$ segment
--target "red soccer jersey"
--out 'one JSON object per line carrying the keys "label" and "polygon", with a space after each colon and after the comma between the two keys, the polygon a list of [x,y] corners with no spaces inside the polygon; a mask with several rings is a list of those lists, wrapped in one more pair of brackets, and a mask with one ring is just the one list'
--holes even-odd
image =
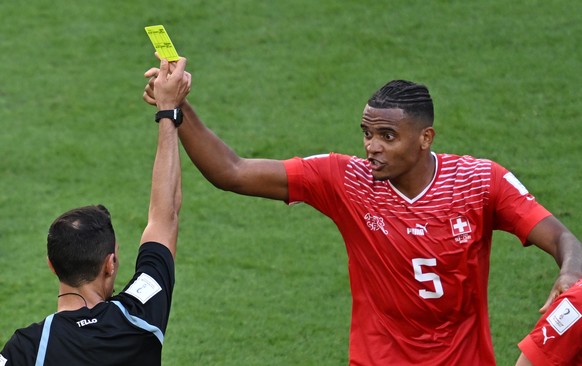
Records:
{"label": "red soccer jersey", "polygon": [[495,365],[489,327],[487,307],[487,288],[492,230],[499,229],[515,233],[523,243],[536,223],[550,215],[506,169],[491,161],[443,154],[435,155],[437,168],[434,179],[418,197],[411,199],[404,196],[388,181],[374,181],[367,160],[333,153],[304,159],[296,158],[285,161],[289,191],[289,203],[305,202],[331,218],[339,228],[346,245],[353,303],[350,336],[350,365]]}
{"label": "red soccer jersey", "polygon": [[556,299],[548,310],[538,322],[532,332],[519,343],[519,347],[534,366],[548,365],[565,366],[582,366],[582,279],[571,288]]}

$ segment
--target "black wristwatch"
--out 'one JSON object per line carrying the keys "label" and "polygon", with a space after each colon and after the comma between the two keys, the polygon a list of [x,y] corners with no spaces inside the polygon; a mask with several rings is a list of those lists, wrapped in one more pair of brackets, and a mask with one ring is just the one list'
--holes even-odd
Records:
{"label": "black wristwatch", "polygon": [[182,123],[183,118],[183,114],[180,108],[176,107],[175,109],[171,110],[162,110],[157,112],[155,116],[155,121],[158,122],[163,118],[168,118],[172,120],[176,128],[177,127]]}

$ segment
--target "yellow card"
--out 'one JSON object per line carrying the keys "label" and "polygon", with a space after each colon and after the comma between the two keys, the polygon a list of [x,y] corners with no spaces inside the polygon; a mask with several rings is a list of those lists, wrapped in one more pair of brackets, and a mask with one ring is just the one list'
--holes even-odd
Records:
{"label": "yellow card", "polygon": [[165,59],[169,61],[179,61],[179,56],[163,25],[146,26],[145,29],[152,43],[160,58]]}

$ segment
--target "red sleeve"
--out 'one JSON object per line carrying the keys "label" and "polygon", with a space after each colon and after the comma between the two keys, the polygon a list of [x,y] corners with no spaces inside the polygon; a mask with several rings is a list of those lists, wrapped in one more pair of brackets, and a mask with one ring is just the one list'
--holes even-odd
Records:
{"label": "red sleeve", "polygon": [[551,365],[556,364],[552,360],[548,359],[546,355],[540,350],[532,339],[531,335],[527,335],[518,345],[519,348],[522,352],[532,364],[534,366]]}
{"label": "red sleeve", "polygon": [[529,193],[525,186],[510,172],[496,163],[492,163],[492,173],[493,179],[492,196],[494,208],[494,229],[506,231],[515,234],[524,244],[532,228],[543,219],[552,214],[536,201],[534,196]]}
{"label": "red sleeve", "polygon": [[288,188],[289,196],[287,204],[292,204],[296,203],[303,202],[304,198],[302,181],[303,173],[303,168],[302,159],[295,157],[295,158],[284,161],[284,165],[286,170],[288,182]]}
{"label": "red sleeve", "polygon": [[582,358],[582,324],[582,279],[570,289],[558,297],[532,330],[518,345],[521,350],[533,365],[580,365]]}
{"label": "red sleeve", "polygon": [[312,156],[307,158],[295,158],[284,161],[287,174],[289,198],[287,203],[291,204],[299,202],[303,202],[312,206],[328,216],[333,214],[341,203],[340,193],[346,168],[350,157],[345,155],[331,153]]}

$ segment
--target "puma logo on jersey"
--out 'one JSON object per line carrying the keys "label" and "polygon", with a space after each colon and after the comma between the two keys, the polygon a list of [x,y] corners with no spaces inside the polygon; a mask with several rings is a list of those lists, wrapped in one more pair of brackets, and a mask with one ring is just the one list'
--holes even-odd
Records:
{"label": "puma logo on jersey", "polygon": [[543,326],[542,329],[542,331],[544,338],[543,344],[545,345],[548,340],[556,337],[554,336],[547,336],[547,330],[545,326]]}
{"label": "puma logo on jersey", "polygon": [[427,234],[428,232],[427,228],[428,224],[429,223],[424,224],[426,225],[416,224],[414,228],[407,228],[407,234],[410,234],[416,236],[423,236]]}
{"label": "puma logo on jersey", "polygon": [[90,324],[94,324],[98,322],[99,321],[95,318],[91,319],[84,319],[77,322],[78,327],[82,327]]}

